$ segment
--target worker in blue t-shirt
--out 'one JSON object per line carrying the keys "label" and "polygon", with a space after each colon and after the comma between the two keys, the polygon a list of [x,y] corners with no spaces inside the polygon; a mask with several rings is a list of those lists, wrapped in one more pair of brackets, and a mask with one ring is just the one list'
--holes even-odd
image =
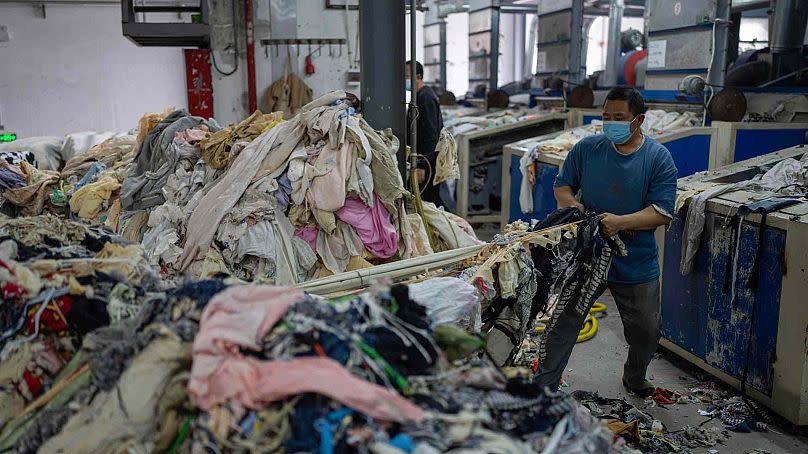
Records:
{"label": "worker in blue t-shirt", "polygon": [[[632,88],[615,88],[609,92],[603,106],[603,134],[587,137],[575,145],[568,155],[555,182],[554,192],[559,208],[573,206],[582,210],[592,210],[603,213],[601,221],[602,231],[606,236],[618,235],[626,245],[628,256],[613,258],[606,285],[596,291],[590,305],[608,288],[613,296],[622,319],[629,350],[623,373],[623,385],[631,392],[642,397],[650,396],[655,388],[646,379],[647,368],[657,348],[660,335],[660,292],[658,251],[654,235],[655,228],[670,223],[674,211],[677,171],[670,153],[665,147],[644,135],[641,126],[644,120],[645,104],[641,94]],[[564,312],[554,330],[547,334],[547,357],[542,359],[536,379],[541,386],[558,386],[584,320],[574,311]]]}

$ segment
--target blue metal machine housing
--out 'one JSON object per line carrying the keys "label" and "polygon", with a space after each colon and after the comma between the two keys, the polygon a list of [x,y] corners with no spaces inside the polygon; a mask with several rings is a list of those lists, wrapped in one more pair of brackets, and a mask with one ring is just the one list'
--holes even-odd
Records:
{"label": "blue metal machine housing", "polygon": [[[664,235],[657,235],[662,257],[661,326],[662,336],[661,345],[766,405],[796,424],[808,424],[808,356],[804,347],[808,344],[808,315],[804,298],[808,291],[808,254],[808,203],[803,202],[769,213],[761,230],[761,215],[753,214],[744,219],[738,235],[737,207],[743,204],[772,197],[774,193],[737,190],[711,199],[706,204],[704,229],[691,273],[684,276],[679,272],[688,204],[679,211]],[[681,192],[713,183],[730,183],[747,180],[786,158],[800,159],[808,150],[805,146],[797,146],[680,180],[678,186]]]}

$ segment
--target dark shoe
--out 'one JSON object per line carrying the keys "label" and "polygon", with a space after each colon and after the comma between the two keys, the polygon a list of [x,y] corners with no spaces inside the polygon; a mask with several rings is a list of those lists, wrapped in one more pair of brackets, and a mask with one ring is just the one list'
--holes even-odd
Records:
{"label": "dark shoe", "polygon": [[624,379],[622,382],[624,387],[631,393],[638,397],[642,398],[646,398],[651,396],[656,388],[648,380],[644,380],[640,386],[636,387],[630,387]]}

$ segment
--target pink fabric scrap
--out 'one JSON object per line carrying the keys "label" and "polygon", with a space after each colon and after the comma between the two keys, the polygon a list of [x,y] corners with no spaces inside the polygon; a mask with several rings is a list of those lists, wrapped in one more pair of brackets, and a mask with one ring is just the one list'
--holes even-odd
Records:
{"label": "pink fabric scrap", "polygon": [[312,249],[315,253],[317,249],[316,247],[319,230],[316,226],[306,226],[308,227],[300,228],[295,230],[294,235],[302,239],[308,243]]}
{"label": "pink fabric scrap", "polygon": [[216,295],[207,306],[200,321],[200,328],[193,346],[193,362],[188,390],[192,402],[206,411],[229,400],[236,400],[250,409],[261,409],[268,403],[299,394],[311,392],[327,396],[378,420],[399,422],[424,420],[424,411],[394,392],[353,376],[337,362],[329,358],[309,357],[275,361],[263,361],[242,355],[239,349],[244,348],[258,351],[263,338],[285,314],[290,306],[303,298],[303,292],[293,288],[269,286],[237,286],[228,289]]}
{"label": "pink fabric scrap", "polygon": [[336,216],[344,222],[354,227],[367,250],[377,257],[382,258],[391,258],[398,250],[398,238],[396,230],[390,221],[390,215],[379,200],[378,196],[374,193],[374,203],[372,208],[364,204],[361,200],[352,198],[345,199],[345,206],[336,212]]}
{"label": "pink fabric scrap", "polygon": [[179,139],[189,144],[194,144],[200,141],[206,137],[206,132],[202,130],[195,128],[190,128],[184,131],[179,131],[175,133],[175,139]]}

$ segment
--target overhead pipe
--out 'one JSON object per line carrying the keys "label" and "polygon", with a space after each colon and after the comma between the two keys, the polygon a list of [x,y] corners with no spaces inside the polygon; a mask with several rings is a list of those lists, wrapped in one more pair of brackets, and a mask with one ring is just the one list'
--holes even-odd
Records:
{"label": "overhead pipe", "polygon": [[248,93],[249,107],[248,116],[257,110],[256,70],[255,61],[254,36],[253,13],[253,0],[244,0],[245,14],[245,28],[246,38],[247,60]]}
{"label": "overhead pipe", "polygon": [[802,65],[803,58],[802,53],[806,27],[808,20],[808,5],[805,1],[795,0],[778,0],[775,6],[773,26],[771,30],[771,39],[770,46],[772,54],[772,70],[771,79],[777,79],[800,69]]}
{"label": "overhead pipe", "polygon": [[621,33],[622,19],[625,7],[625,0],[610,0],[609,18],[608,41],[606,67],[605,67],[602,86],[609,87],[613,87],[617,85],[618,81],[618,66],[620,61],[621,49]]}
{"label": "overhead pipe", "polygon": [[719,88],[723,87],[726,73],[729,36],[729,32],[731,8],[731,0],[717,0],[716,13],[712,33],[712,56],[708,73],[707,82],[711,85]]}

